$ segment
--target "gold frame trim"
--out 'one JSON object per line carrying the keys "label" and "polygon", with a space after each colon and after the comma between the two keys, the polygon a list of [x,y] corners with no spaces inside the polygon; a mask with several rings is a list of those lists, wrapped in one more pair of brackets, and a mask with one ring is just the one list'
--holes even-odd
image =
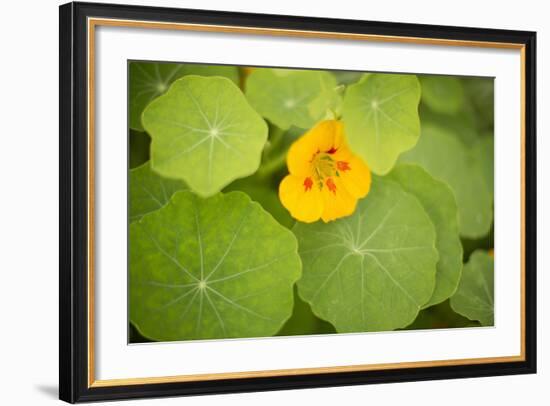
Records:
{"label": "gold frame trim", "polygon": [[[88,18],[88,40],[88,174],[88,312],[88,388],[94,388],[133,385],[203,381],[298,375],[323,374],[366,371],[387,370],[399,368],[414,368],[519,362],[526,361],[525,290],[525,133],[526,129],[525,114],[525,57],[525,44],[426,38],[316,31],[200,24],[172,23],[101,18]],[[180,30],[200,32],[212,32],[310,38],[355,40],[377,42],[422,44],[426,45],[510,49],[520,51],[521,77],[521,126],[520,134],[521,140],[521,220],[520,323],[521,347],[519,355],[511,356],[390,363],[272,370],[181,375],[155,377],[96,380],[95,375],[94,295],[95,291],[94,264],[94,204],[95,178],[94,174],[95,150],[95,30],[96,26],[126,27],[171,30]]]}

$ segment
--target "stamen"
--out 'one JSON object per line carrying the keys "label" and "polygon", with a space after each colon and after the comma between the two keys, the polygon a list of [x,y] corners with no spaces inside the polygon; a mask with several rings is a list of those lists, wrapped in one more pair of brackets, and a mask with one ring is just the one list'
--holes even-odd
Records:
{"label": "stamen", "polygon": [[[314,155],[311,161],[311,169],[314,176],[315,181],[322,185],[325,179],[329,177],[335,176],[339,176],[337,168],[337,162],[335,162],[332,156],[327,152],[319,152]],[[332,148],[330,151],[336,149]]]}

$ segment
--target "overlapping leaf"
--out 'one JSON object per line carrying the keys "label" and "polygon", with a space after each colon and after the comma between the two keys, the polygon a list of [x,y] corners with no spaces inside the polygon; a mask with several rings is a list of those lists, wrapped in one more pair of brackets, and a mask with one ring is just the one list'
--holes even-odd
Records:
{"label": "overlapping leaf", "polygon": [[375,178],[368,197],[359,201],[356,211],[352,216],[325,224],[320,222],[311,224],[297,223],[294,228],[299,244],[303,267],[303,276],[298,283],[300,296],[310,304],[315,314],[332,323],[338,332],[379,331],[405,327],[413,321],[422,307],[430,300],[434,289],[438,254],[435,248],[436,235],[434,227],[422,206],[414,196],[406,192],[396,183]]}
{"label": "overlapping leaf", "polygon": [[146,163],[134,169],[130,170],[129,181],[129,218],[130,222],[136,221],[145,215],[161,208],[166,204],[175,192],[186,189],[185,182],[163,178],[152,171],[149,162]]}
{"label": "overlapping leaf", "polygon": [[194,339],[266,336],[274,335],[291,315],[293,304],[293,285],[300,276],[301,267],[296,240],[292,232],[281,226],[256,203],[252,202],[243,192],[233,192],[202,199],[186,190],[175,194],[165,207],[130,225],[130,319],[144,336],[159,341]]}
{"label": "overlapping leaf", "polygon": [[294,309],[291,317],[284,325],[277,335],[281,336],[298,335],[325,334],[335,333],[336,332],[333,326],[329,323],[317,317],[312,311],[310,305],[301,299],[296,289],[295,288],[294,303]]}
{"label": "overlapping leaf", "polygon": [[489,232],[492,221],[492,194],[489,190],[482,175],[481,168],[474,154],[455,135],[436,126],[424,124],[421,139],[414,149],[403,154],[400,159],[403,162],[417,163],[426,169],[434,178],[442,180],[448,184],[454,192],[459,212],[459,227],[461,236],[469,238],[480,238]]}
{"label": "overlapping leaf", "polygon": [[252,106],[263,116],[282,129],[287,129],[293,126],[304,128],[309,128],[322,119],[331,110],[338,110],[341,99],[337,89],[337,82],[333,75],[325,71],[307,71],[275,69],[257,69],[251,73],[246,82],[246,95]]}
{"label": "overlapping leaf", "polygon": [[420,87],[417,77],[413,75],[385,74],[371,74],[364,77],[360,82],[349,86],[344,97],[343,110],[343,116],[346,134],[353,151],[362,157],[375,174],[384,175],[390,171],[401,153],[412,148],[417,142],[420,135],[420,124],[418,112],[418,106],[420,98]]}
{"label": "overlapping leaf", "polygon": [[151,102],[143,113],[143,124],[152,139],[151,152],[151,163],[154,170],[165,177],[181,179],[195,192],[202,196],[211,196],[235,179],[247,176],[255,172],[259,167],[262,149],[267,139],[267,124],[250,106],[239,88],[228,79],[219,77],[202,77],[190,75],[175,81],[167,93]]}
{"label": "overlapping leaf", "polygon": [[447,300],[441,303],[422,310],[412,324],[406,327],[406,330],[454,328],[471,327],[479,327],[480,323],[476,321],[473,321],[455,312],[450,306],[450,300]]}
{"label": "overlapping leaf", "polygon": [[238,68],[231,66],[192,64],[169,63],[143,62],[134,61],[129,63],[129,123],[131,128],[136,130],[143,131],[143,127],[141,121],[141,115],[145,107],[153,100],[164,93],[174,81],[186,75],[192,74],[204,76],[223,76],[228,78],[237,83],[239,78]]}
{"label": "overlapping leaf", "polygon": [[457,205],[452,190],[444,183],[435,179],[419,166],[407,164],[398,164],[389,175],[389,179],[396,181],[405,191],[414,195],[422,205],[435,227],[436,233],[436,245],[439,255],[437,266],[436,282],[434,291],[428,303],[424,307],[435,305],[450,297],[456,291],[462,270],[462,258],[463,254],[462,245],[459,237]]}
{"label": "overlapping leaf", "polygon": [[492,326],[494,323],[494,260],[486,251],[476,250],[471,256],[464,268],[462,277],[458,288],[456,292],[451,298],[450,304],[453,310],[471,320],[476,320],[485,326]]}

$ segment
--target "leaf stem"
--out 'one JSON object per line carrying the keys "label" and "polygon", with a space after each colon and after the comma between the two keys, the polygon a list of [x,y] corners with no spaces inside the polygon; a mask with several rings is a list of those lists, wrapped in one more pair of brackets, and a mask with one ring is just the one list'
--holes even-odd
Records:
{"label": "leaf stem", "polygon": [[269,163],[260,167],[257,173],[258,177],[262,178],[266,178],[270,176],[284,167],[286,163],[286,151],[284,151],[278,155],[273,159],[271,159]]}
{"label": "leaf stem", "polygon": [[[285,135],[285,131],[275,126],[271,126],[270,131],[270,137],[263,152],[263,161],[266,163],[260,167],[256,175],[261,178],[266,178],[270,176],[274,173],[283,168],[286,162],[287,149],[280,147],[284,140]],[[276,150],[281,149],[275,156],[269,156]]]}

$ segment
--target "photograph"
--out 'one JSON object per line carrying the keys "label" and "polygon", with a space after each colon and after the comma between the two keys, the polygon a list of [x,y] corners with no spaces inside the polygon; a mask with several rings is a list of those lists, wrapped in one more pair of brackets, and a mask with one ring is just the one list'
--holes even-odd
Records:
{"label": "photograph", "polygon": [[324,70],[299,68],[202,64],[175,61],[129,60],[127,64],[128,158],[128,230],[128,344],[156,342],[381,332],[389,331],[494,327],[494,223],[494,77]]}

